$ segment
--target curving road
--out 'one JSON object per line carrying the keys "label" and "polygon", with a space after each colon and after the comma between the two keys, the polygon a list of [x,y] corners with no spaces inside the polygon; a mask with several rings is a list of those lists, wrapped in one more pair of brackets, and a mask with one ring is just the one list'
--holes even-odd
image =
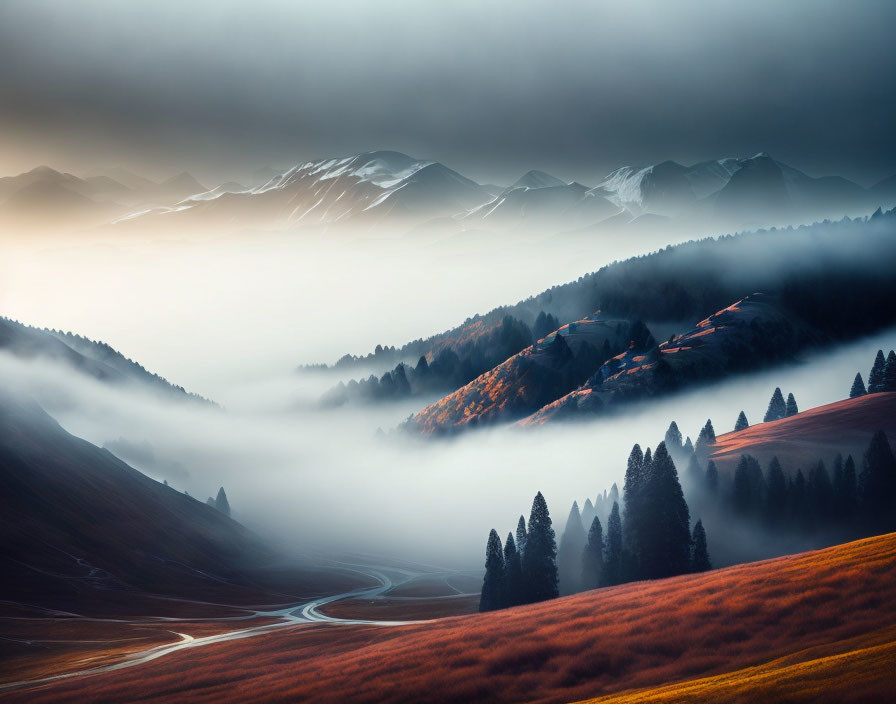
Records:
{"label": "curving road", "polygon": [[[189,621],[193,620],[212,621],[247,620],[257,618],[278,618],[277,622],[201,637],[193,637],[187,634],[169,631],[181,639],[176,642],[157,646],[130,654],[124,660],[106,665],[35,679],[13,682],[0,685],[0,691],[17,689],[46,684],[74,677],[86,676],[133,667],[187,649],[261,635],[270,631],[289,626],[310,625],[317,623],[352,625],[366,625],[388,627],[428,622],[428,620],[408,621],[390,621],[336,618],[323,613],[319,610],[326,605],[345,599],[369,599],[383,596],[392,589],[423,575],[433,576],[432,572],[414,571],[397,567],[334,562],[335,568],[356,573],[371,578],[377,582],[376,586],[357,589],[270,611],[253,611],[246,615],[234,617],[193,619],[187,618],[174,619],[162,617],[154,621],[165,620]],[[455,598],[460,594],[432,598]]]}

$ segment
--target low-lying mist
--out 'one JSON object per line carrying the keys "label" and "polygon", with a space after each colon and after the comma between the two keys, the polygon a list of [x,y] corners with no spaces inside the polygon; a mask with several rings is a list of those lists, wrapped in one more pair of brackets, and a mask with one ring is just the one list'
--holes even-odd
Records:
{"label": "low-lying mist", "polygon": [[425,401],[322,410],[315,404],[324,381],[314,374],[272,373],[233,386],[221,409],[193,403],[167,401],[130,387],[114,387],[85,378],[53,363],[21,360],[0,354],[0,380],[33,395],[69,432],[101,446],[143,448],[130,459],[140,469],[203,501],[224,485],[236,518],[292,554],[338,551],[363,552],[464,568],[480,566],[487,532],[492,526],[505,533],[515,527],[517,516],[528,513],[535,491],[543,491],[559,532],[572,500],[583,501],[622,479],[631,444],[656,446],[672,419],[693,440],[708,417],[719,434],[731,430],[741,408],[752,424],[761,421],[775,385],[794,394],[802,409],[845,398],[857,370],[865,376],[877,349],[896,345],[896,329],[778,368],[632,408],[625,415],[528,431],[507,427],[477,431],[449,440],[425,440],[390,431]]}
{"label": "low-lying mist", "polygon": [[106,342],[154,372],[187,389],[225,403],[235,385],[271,376],[271,370],[289,370],[300,364],[332,363],[346,353],[367,355],[377,344],[398,345],[452,328],[471,315],[516,302],[556,284],[571,281],[608,263],[695,236],[692,231],[610,232],[551,236],[515,230],[509,233],[474,231],[458,232],[456,225],[447,235],[435,227],[393,236],[350,230],[221,233],[171,230],[141,235],[113,228],[87,233],[74,233],[49,241],[4,236],[0,241],[0,313],[34,326],[61,329]]}

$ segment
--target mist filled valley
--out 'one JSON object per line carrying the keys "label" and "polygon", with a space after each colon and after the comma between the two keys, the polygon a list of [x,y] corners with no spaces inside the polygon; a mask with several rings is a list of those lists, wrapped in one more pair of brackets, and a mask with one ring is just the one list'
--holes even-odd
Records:
{"label": "mist filled valley", "polygon": [[[775,386],[791,390],[805,409],[844,399],[855,372],[865,375],[876,349],[893,347],[894,330],[888,328],[858,339],[808,348],[767,368],[632,406],[608,418],[525,431],[514,426],[489,428],[442,441],[424,442],[399,427],[409,416],[440,398],[440,393],[333,407],[321,402],[336,383],[388,371],[392,362],[372,358],[329,370],[315,367],[355,350],[362,356],[377,344],[394,345],[451,327],[474,313],[573,276],[638,252],[638,239],[590,248],[536,241],[512,253],[491,240],[423,246],[401,240],[371,243],[318,239],[312,245],[295,236],[232,237],[40,246],[18,257],[8,284],[9,313],[20,320],[104,341],[165,378],[214,403],[184,403],[135,388],[121,388],[75,374],[58,362],[4,355],[1,368],[6,384],[30,394],[70,432],[112,452],[147,474],[201,500],[225,486],[235,516],[291,554],[309,556],[321,551],[358,552],[468,569],[477,567],[482,538],[497,520],[510,525],[538,490],[543,492],[561,531],[568,505],[622,483],[626,457],[633,444],[656,445],[673,419],[694,440],[708,417],[720,433],[732,428],[738,411],[758,421]],[[675,325],[663,320],[647,326],[664,334]],[[445,526],[453,524],[451,539],[445,541]]]}
{"label": "mist filled valley", "polygon": [[9,0],[0,4],[0,389],[0,702],[287,702],[572,704],[654,702],[889,703],[896,688],[896,173],[894,4],[877,0],[726,3],[413,3],[406,0],[216,3]]}

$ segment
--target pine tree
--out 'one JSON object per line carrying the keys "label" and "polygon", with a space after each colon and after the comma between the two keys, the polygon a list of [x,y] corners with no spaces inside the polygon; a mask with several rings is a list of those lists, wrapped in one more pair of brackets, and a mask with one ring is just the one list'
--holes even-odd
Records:
{"label": "pine tree", "polygon": [[524,589],[521,562],[512,533],[508,533],[504,548],[504,572],[503,576],[504,596],[503,603],[507,606],[514,606],[524,603]]}
{"label": "pine tree", "polygon": [[893,349],[888,354],[883,373],[882,387],[882,391],[888,392],[892,392],[896,391],[896,353]]}
{"label": "pine tree", "polygon": [[694,527],[692,540],[693,542],[693,553],[691,565],[691,571],[696,573],[708,571],[712,569],[707,546],[706,534],[701,520],[698,520]]}
{"label": "pine tree", "polygon": [[593,519],[597,514],[596,509],[590,498],[586,498],[585,502],[582,509],[581,516],[583,526],[590,526]]}
{"label": "pine tree", "polygon": [[668,450],[674,453],[682,451],[682,435],[675,421],[672,421],[665,435],[665,440]]}
{"label": "pine tree", "polygon": [[785,417],[790,417],[795,415],[799,413],[795,398],[793,394],[789,392],[786,404]]}
{"label": "pine tree", "polygon": [[231,510],[226,493],[223,487],[220,487],[215,500],[215,507],[227,516],[231,516]]}
{"label": "pine tree", "polygon": [[526,587],[528,602],[537,602],[558,597],[558,577],[556,561],[557,553],[555,534],[547,505],[542,494],[538,492],[534,500],[528,524],[528,532],[525,550],[522,561],[524,580]]}
{"label": "pine tree", "polygon": [[748,428],[749,424],[745,414],[742,409],[737,419],[734,427],[734,431],[738,432]]}
{"label": "pine tree", "polygon": [[407,376],[405,366],[403,363],[399,363],[392,373],[392,377],[394,384],[394,395],[398,397],[405,397],[411,394],[411,388]]}
{"label": "pine tree", "polygon": [[504,559],[500,539],[496,531],[492,529],[488,538],[486,551],[485,574],[480,598],[479,611],[483,612],[495,610],[502,608],[506,605],[504,601],[505,596],[504,583]]}
{"label": "pine tree", "polygon": [[702,461],[706,461],[710,454],[710,446],[715,442],[716,436],[710,419],[708,419],[705,425],[700,432],[695,447],[695,455]]}
{"label": "pine tree", "polygon": [[707,465],[705,476],[705,485],[707,493],[712,496],[716,495],[718,493],[719,481],[719,475],[715,464],[711,459]]}
{"label": "pine tree", "polygon": [[524,555],[527,541],[527,531],[524,516],[520,515],[516,530],[516,545],[517,551],[522,559]]}
{"label": "pine tree", "polygon": [[561,538],[557,556],[557,566],[559,582],[559,594],[564,595],[570,595],[582,590],[582,556],[587,540],[577,503],[574,500],[563,534]]}
{"label": "pine tree", "polygon": [[602,526],[599,518],[595,516],[589,529],[587,542],[582,557],[583,589],[588,590],[597,588],[602,584],[603,572],[603,562],[604,544]]}
{"label": "pine tree", "polygon": [[689,436],[687,436],[686,440],[683,447],[683,451],[686,455],[694,452],[694,447],[691,440]]}
{"label": "pine tree", "polygon": [[849,398],[854,398],[865,395],[867,393],[861,374],[857,373],[850,391]]}
{"label": "pine tree", "polygon": [[640,540],[640,554],[632,561],[639,569],[638,576],[644,578],[661,578],[687,572],[690,566],[690,549],[691,539],[689,510],[685,500],[674,464],[663,441],[658,445],[643,488],[643,494],[639,508],[643,513]]}
{"label": "pine tree", "polygon": [[874,363],[869,374],[867,392],[869,393],[877,393],[883,391],[884,382],[885,358],[882,350],[878,350]]}
{"label": "pine tree", "polygon": [[764,418],[764,422],[770,422],[779,420],[785,417],[786,413],[786,405],[781,391],[779,387],[777,387],[774,392],[771,399],[766,413]]}
{"label": "pine tree", "polygon": [[606,556],[604,564],[604,576],[603,585],[616,585],[622,582],[623,549],[622,538],[622,523],[619,510],[618,502],[614,500],[608,522]]}
{"label": "pine tree", "polygon": [[619,501],[620,495],[618,487],[615,481],[610,488],[609,499],[610,501],[617,502]]}
{"label": "pine tree", "polygon": [[640,446],[635,444],[630,453],[627,464],[623,490],[624,516],[624,542],[626,549],[629,553],[638,554],[638,533],[640,529],[640,502],[644,458]]}
{"label": "pine tree", "polygon": [[861,496],[861,506],[864,520],[874,533],[889,532],[896,527],[896,461],[885,433],[881,429],[874,434],[864,457],[863,468],[860,476]]}

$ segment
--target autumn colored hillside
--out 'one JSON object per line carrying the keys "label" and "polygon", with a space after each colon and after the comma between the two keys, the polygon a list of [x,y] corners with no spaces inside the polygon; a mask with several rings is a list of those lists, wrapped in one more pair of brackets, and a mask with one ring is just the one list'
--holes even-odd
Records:
{"label": "autumn colored hillside", "polygon": [[738,681],[763,684],[775,679],[780,692],[795,690],[810,700],[819,683],[837,685],[838,701],[878,701],[892,691],[896,660],[896,533],[813,552],[660,581],[636,583],[493,613],[392,628],[364,626],[295,627],[257,638],[186,650],[131,669],[10,693],[10,701],[176,701],[217,702],[251,698],[255,701],[380,702],[568,702],[615,694],[638,702],[637,690],[679,685],[702,701],[717,701],[715,693],[725,690],[727,701]]}
{"label": "autumn colored hillside", "polygon": [[746,454],[753,456],[764,466],[776,455],[787,468],[807,467],[821,459],[828,460],[837,453],[850,454],[858,461],[876,430],[883,430],[892,438],[896,432],[896,392],[870,394],[817,407],[777,421],[756,424],[741,431],[727,433],[717,437],[710,457],[720,469],[734,469],[741,455]]}
{"label": "autumn colored hillside", "polygon": [[811,339],[805,332],[805,325],[784,310],[775,297],[756,293],[734,303],[697,323],[693,329],[670,338],[647,352],[633,349],[607,361],[588,381],[566,395],[548,404],[519,423],[525,426],[538,425],[565,418],[599,413],[608,406],[667,393],[694,383],[704,383],[728,374],[744,372],[785,358]]}
{"label": "autumn colored hillside", "polygon": [[565,325],[415,415],[409,422],[410,428],[425,434],[456,429],[481,422],[511,421],[530,413],[583,381],[615,351],[627,347],[631,337],[632,323],[597,312],[576,322]]}

